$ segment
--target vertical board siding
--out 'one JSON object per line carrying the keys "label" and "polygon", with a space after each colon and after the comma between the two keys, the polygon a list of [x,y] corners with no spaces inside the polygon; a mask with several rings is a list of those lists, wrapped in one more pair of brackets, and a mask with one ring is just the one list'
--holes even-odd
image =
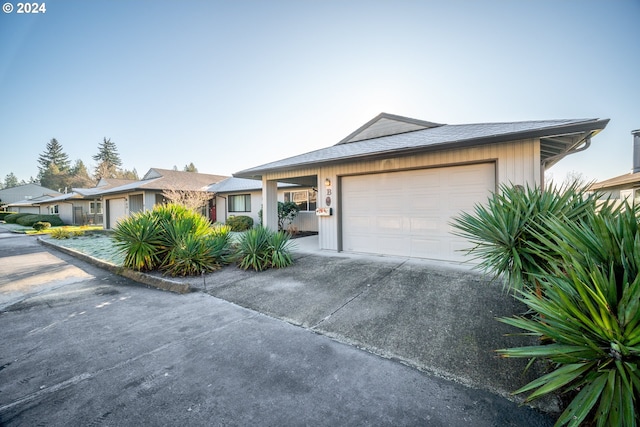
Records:
{"label": "vertical board siding", "polygon": [[496,161],[496,191],[500,184],[539,185],[541,177],[539,143],[538,139],[526,139],[507,143],[493,144],[476,147],[429,152],[408,156],[391,157],[380,160],[371,160],[301,169],[297,170],[267,174],[262,179],[275,180],[316,175],[318,180],[318,207],[324,207],[327,194],[324,182],[327,177],[332,181],[331,193],[333,216],[318,218],[319,244],[321,249],[340,250],[340,224],[338,220],[340,212],[340,177],[344,176],[421,168],[454,166],[462,164],[489,161]]}

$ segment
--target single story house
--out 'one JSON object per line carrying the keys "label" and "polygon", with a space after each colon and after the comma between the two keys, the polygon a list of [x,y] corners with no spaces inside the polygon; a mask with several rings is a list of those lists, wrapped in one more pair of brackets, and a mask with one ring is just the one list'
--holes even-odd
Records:
{"label": "single story house", "polygon": [[469,242],[452,234],[450,220],[462,211],[471,211],[476,203],[482,203],[503,184],[542,185],[545,170],[569,154],[586,149],[593,137],[607,126],[608,119],[579,119],[449,125],[381,113],[333,146],[236,172],[234,177],[262,180],[264,224],[273,229],[277,226],[278,182],[287,182],[317,189],[317,213],[320,249],[336,251],[404,256],[463,262],[466,258],[461,250],[469,247]]}
{"label": "single story house", "polygon": [[[51,189],[32,183],[26,184],[3,189],[0,189],[0,205],[2,206],[14,204],[19,202],[19,205],[24,209],[33,208],[33,206],[28,206],[31,200],[39,198],[43,196],[56,196],[61,194],[61,193]],[[29,213],[39,213],[38,208],[29,210]]]}
{"label": "single story house", "polygon": [[123,179],[101,178],[94,188],[73,188],[71,192],[39,202],[40,210],[40,214],[57,214],[65,224],[74,225],[103,225],[103,211],[101,193],[108,189],[131,183],[136,181]]}
{"label": "single story house", "polygon": [[631,203],[640,203],[640,129],[631,132],[633,139],[633,163],[631,172],[592,184],[590,188],[592,190],[601,192],[605,198],[609,198],[620,202],[627,201]]}
{"label": "single story house", "polygon": [[9,211],[18,213],[41,214],[41,204],[55,197],[58,197],[59,193],[55,193],[50,195],[48,194],[35,197],[28,199],[22,200],[5,205],[6,210]]}
{"label": "single story house", "polygon": [[[234,177],[230,177],[208,187],[208,191],[214,193],[214,205],[216,209],[216,215],[211,217],[212,221],[225,222],[230,215],[238,216],[243,215],[252,217],[255,225],[260,223],[260,212],[262,208],[262,181]],[[290,225],[301,231],[318,232],[316,212],[317,204],[316,200],[317,188],[303,187],[295,184],[285,183],[278,183],[278,202],[293,201],[300,207],[300,211]]]}
{"label": "single story house", "polygon": [[[168,191],[197,191],[206,192],[208,187],[212,184],[224,180],[226,176],[152,168],[143,176],[142,180],[104,190],[99,193],[102,198],[105,215],[104,228],[113,228],[119,219],[126,217],[134,213],[152,209],[157,204],[165,203],[163,192]],[[204,214],[209,217],[213,202],[211,200]]]}

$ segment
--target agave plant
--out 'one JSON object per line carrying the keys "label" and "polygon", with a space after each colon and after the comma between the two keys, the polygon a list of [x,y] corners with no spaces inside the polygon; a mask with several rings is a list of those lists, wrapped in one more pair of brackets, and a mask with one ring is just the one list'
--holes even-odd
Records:
{"label": "agave plant", "polygon": [[528,306],[535,315],[531,317],[519,317],[500,319],[505,323],[525,330],[527,334],[542,337],[551,344],[498,350],[503,357],[542,358],[552,363],[554,370],[519,389],[515,393],[531,392],[526,400],[532,400],[548,393],[559,391],[576,395],[559,418],[556,425],[579,426],[584,420],[595,421],[597,426],[637,426],[639,421],[640,375],[638,368],[640,360],[640,233],[637,208],[627,206],[622,210],[613,208],[607,204],[598,212],[591,210],[580,224],[550,218],[546,223],[550,238],[543,238],[541,233],[533,232],[537,239],[528,249],[547,262],[551,268],[547,274],[538,274],[537,278],[543,290],[542,296],[521,290],[517,298]]}
{"label": "agave plant", "polygon": [[509,186],[501,185],[501,191],[493,194],[486,204],[477,204],[473,213],[464,212],[452,220],[452,226],[457,230],[454,234],[469,240],[473,246],[468,251],[473,260],[479,260],[477,267],[496,276],[506,275],[508,287],[519,290],[534,283],[532,275],[549,269],[549,258],[540,256],[537,251],[531,249],[531,243],[548,235],[546,224],[547,218],[557,218],[569,222],[580,222],[586,213],[594,210],[598,194],[587,193],[587,188],[575,182],[560,188],[553,186],[544,190],[534,187]]}
{"label": "agave plant", "polygon": [[119,222],[114,230],[113,238],[117,249],[124,254],[124,267],[131,268],[135,270],[152,270],[158,266],[162,255],[166,250],[158,224],[157,217],[150,212],[141,212],[133,215]]}

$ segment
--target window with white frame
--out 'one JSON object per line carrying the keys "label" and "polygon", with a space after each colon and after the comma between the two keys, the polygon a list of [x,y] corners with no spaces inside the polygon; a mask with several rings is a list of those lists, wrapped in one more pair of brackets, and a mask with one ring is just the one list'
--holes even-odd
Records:
{"label": "window with white frame", "polygon": [[251,212],[251,198],[250,194],[244,194],[242,195],[232,195],[228,196],[229,212]]}
{"label": "window with white frame", "polygon": [[57,205],[52,205],[50,206],[49,207],[49,213],[52,214],[59,214],[59,206]]}
{"label": "window with white frame", "polygon": [[293,202],[297,204],[301,211],[315,211],[317,206],[317,193],[312,190],[302,190],[298,191],[284,192],[284,202]]}
{"label": "window with white frame", "polygon": [[101,214],[103,213],[102,208],[102,203],[100,202],[91,202],[90,205],[90,214]]}

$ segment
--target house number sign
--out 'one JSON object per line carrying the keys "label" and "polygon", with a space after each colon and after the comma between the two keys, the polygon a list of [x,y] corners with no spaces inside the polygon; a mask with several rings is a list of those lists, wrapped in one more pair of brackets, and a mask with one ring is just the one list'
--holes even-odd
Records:
{"label": "house number sign", "polygon": [[327,192],[327,196],[325,200],[326,205],[329,206],[331,205],[331,199],[332,191],[329,187],[326,191]]}

